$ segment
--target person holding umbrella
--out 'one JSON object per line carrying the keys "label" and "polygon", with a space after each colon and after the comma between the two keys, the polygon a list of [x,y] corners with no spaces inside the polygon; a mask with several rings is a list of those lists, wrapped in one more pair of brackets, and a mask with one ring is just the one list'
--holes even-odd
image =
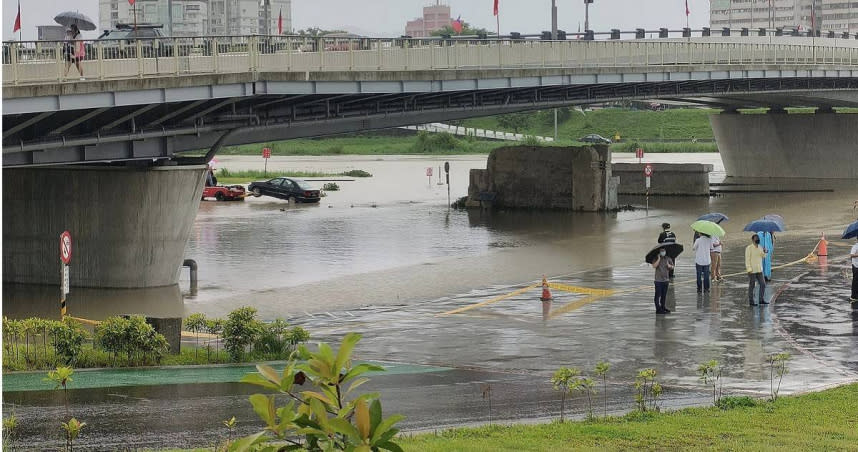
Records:
{"label": "person holding umbrella", "polygon": [[66,60],[66,70],[65,75],[67,77],[71,66],[73,62],[79,74],[81,80],[84,80],[84,75],[81,63],[82,60],[85,56],[85,48],[78,25],[72,23],[67,31],[67,39],[65,44],[64,42],[64,56]]}
{"label": "person holding umbrella", "polygon": [[[852,270],[852,274],[853,278],[852,281],[850,302],[854,305],[858,302],[858,241],[852,247],[849,254]],[[845,240],[846,239],[854,238],[858,239],[858,220],[848,226],[841,238]]]}
{"label": "person holding umbrella", "polygon": [[[662,225],[663,232],[659,234],[658,239],[658,244],[665,243],[676,243],[676,235],[671,230],[671,225],[665,221]],[[668,273],[671,280],[675,277],[673,266]]]}
{"label": "person holding umbrella", "polygon": [[683,246],[674,242],[664,242],[659,244],[647,253],[644,260],[655,268],[654,275],[654,283],[655,289],[654,302],[656,309],[656,314],[668,314],[671,312],[666,306],[666,299],[669,286],[670,276],[670,270],[674,268],[674,260],[683,250]]}
{"label": "person holding umbrella", "polygon": [[756,233],[751,236],[752,243],[746,247],[745,254],[745,262],[746,270],[749,276],[749,284],[748,291],[749,303],[752,307],[757,305],[754,301],[754,292],[755,284],[759,283],[759,304],[769,304],[765,299],[765,293],[766,283],[763,274],[763,260],[767,254],[767,249],[760,247],[760,238]]}
{"label": "person holding umbrella", "polygon": [[695,240],[693,247],[695,254],[697,293],[709,292],[710,286],[710,273],[711,257],[710,250],[712,246],[712,241],[711,237],[723,237],[726,233],[719,225],[711,221],[705,220],[698,220],[691,225],[692,230],[699,233],[699,237]]}

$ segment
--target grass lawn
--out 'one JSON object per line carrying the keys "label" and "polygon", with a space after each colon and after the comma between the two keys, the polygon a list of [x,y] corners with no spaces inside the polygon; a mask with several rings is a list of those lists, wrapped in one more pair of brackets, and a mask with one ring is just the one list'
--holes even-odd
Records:
{"label": "grass lawn", "polygon": [[858,383],[821,392],[794,397],[782,397],[775,403],[761,402],[756,406],[723,410],[715,408],[694,408],[668,413],[642,415],[633,413],[629,415],[604,421],[556,423],[527,426],[493,426],[445,431],[436,435],[429,434],[398,439],[398,443],[407,451],[540,451],[573,450],[740,450],[752,451],[858,450]]}
{"label": "grass lawn", "polygon": [[454,147],[433,149],[429,152],[416,146],[417,142],[417,136],[354,135],[350,136],[318,139],[300,139],[227,147],[220,151],[218,155],[261,155],[263,148],[267,147],[271,149],[273,156],[282,155],[298,156],[339,155],[392,155],[415,154],[482,154],[487,153],[496,148],[510,144],[506,142],[480,140],[457,140]]}
{"label": "grass lawn", "polygon": [[271,171],[265,172],[257,170],[234,171],[226,168],[222,168],[216,172],[219,185],[240,184],[248,183],[254,181],[263,181],[278,177],[311,178],[325,178],[348,177],[359,178],[372,177],[372,174],[362,170],[352,170],[338,173],[310,171]]}

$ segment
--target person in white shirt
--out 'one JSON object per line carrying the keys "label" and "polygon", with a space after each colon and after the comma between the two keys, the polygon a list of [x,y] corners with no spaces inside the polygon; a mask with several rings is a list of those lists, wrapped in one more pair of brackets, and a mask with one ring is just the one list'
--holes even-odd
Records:
{"label": "person in white shirt", "polygon": [[694,242],[693,247],[695,254],[696,280],[697,288],[697,293],[705,292],[709,292],[710,286],[710,273],[711,257],[710,250],[712,245],[712,241],[711,237],[705,234],[701,234]]}
{"label": "person in white shirt", "polygon": [[[858,242],[852,246],[850,251],[850,255],[852,267],[852,273],[853,277],[851,291],[851,301],[853,304],[858,303]],[[858,241],[858,237],[856,237],[856,241]]]}
{"label": "person in white shirt", "polygon": [[721,270],[721,255],[723,243],[718,237],[713,237],[710,251],[711,261],[711,279],[714,281],[723,281],[723,276]]}

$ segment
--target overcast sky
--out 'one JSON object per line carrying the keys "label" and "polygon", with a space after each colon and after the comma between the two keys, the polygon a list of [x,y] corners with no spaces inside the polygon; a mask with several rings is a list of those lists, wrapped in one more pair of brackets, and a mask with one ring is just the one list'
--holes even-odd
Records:
{"label": "overcast sky", "polygon": [[[326,28],[343,28],[361,34],[380,36],[398,36],[404,33],[405,21],[421,16],[423,6],[434,3],[434,0],[292,0],[293,27],[297,29],[315,26]],[[685,27],[685,0],[595,0],[590,9],[591,28],[598,31],[607,31],[612,28],[631,30],[637,27],[652,29],[664,26],[673,29]],[[33,40],[36,36],[35,26],[53,24],[52,18],[61,11],[76,10],[87,15],[98,23],[98,0],[22,0],[21,4],[23,40]],[[532,33],[550,28],[550,0],[500,0],[500,27],[503,34],[513,31]],[[494,30],[496,25],[492,12],[492,0],[441,0],[451,6],[453,17],[461,15],[462,19],[474,25]],[[558,0],[559,28],[576,32],[580,23],[583,29],[584,15],[584,0]],[[709,20],[709,0],[688,0],[691,11],[690,22],[692,28],[700,28],[707,25]],[[17,7],[16,0],[2,0],[2,35],[4,40],[11,38]],[[99,32],[84,32],[85,37],[96,38]]]}

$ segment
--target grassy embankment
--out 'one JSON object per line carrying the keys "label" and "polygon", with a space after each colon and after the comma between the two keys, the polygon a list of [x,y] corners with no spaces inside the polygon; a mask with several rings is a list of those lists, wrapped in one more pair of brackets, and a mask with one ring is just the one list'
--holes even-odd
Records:
{"label": "grassy embankment", "polygon": [[359,178],[372,177],[372,174],[362,170],[352,170],[338,173],[306,171],[271,171],[265,172],[257,170],[234,171],[226,168],[222,168],[216,173],[219,184],[223,185],[248,183],[254,181],[260,181],[280,177],[309,178],[325,178],[348,177]]}
{"label": "grassy embankment", "polygon": [[536,451],[559,450],[740,450],[751,451],[774,450],[856,450],[858,443],[858,383],[825,391],[794,397],[781,397],[775,402],[758,402],[756,406],[723,410],[716,408],[691,408],[669,413],[647,414],[633,413],[622,417],[582,422],[554,423],[538,425],[492,426],[450,430],[435,435],[429,434],[403,438],[398,441],[405,451]]}
{"label": "grassy embankment", "polygon": [[[658,112],[652,111],[615,109],[602,109],[583,114],[574,110],[559,126],[559,140],[557,145],[569,145],[578,144],[575,140],[592,132],[611,138],[618,131],[625,142],[613,145],[612,149],[617,152],[632,151],[633,140],[646,140],[645,149],[649,152],[716,152],[714,143],[690,143],[692,137],[702,140],[711,140],[713,136],[708,117],[717,110],[697,109],[675,109]],[[362,134],[314,139],[301,139],[228,147],[221,151],[220,155],[260,155],[263,147],[272,149],[272,155],[308,156],[329,155],[477,154],[485,154],[498,147],[509,146],[511,142],[493,141],[431,134],[427,137],[415,136],[387,136],[375,134]],[[528,125],[518,132],[526,135],[553,136],[553,116],[533,111]],[[461,121],[462,126],[510,132],[514,130],[500,126],[497,117],[488,117]],[[684,143],[654,143],[659,140],[680,140]]]}

